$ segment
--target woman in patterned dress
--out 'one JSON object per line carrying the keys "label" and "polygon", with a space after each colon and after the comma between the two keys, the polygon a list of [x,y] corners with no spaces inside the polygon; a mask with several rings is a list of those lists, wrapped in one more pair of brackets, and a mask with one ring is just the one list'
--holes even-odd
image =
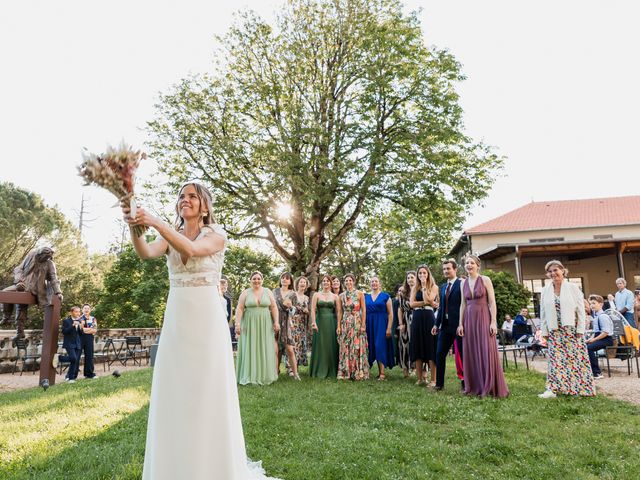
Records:
{"label": "woman in patterned dress", "polygon": [[368,348],[366,329],[366,314],[364,294],[355,288],[355,275],[348,273],[344,278],[345,291],[340,296],[343,314],[338,328],[339,350],[338,380],[346,379],[361,380],[369,378]]}
{"label": "woman in patterned dress", "polygon": [[296,293],[292,290],[293,284],[293,278],[290,272],[284,272],[280,278],[279,288],[273,289],[273,294],[275,298],[279,313],[280,330],[276,336],[277,342],[276,350],[277,370],[279,373],[282,353],[286,353],[288,360],[287,370],[289,375],[299,380],[293,340],[291,332],[290,321],[290,317],[294,303],[296,300]]}
{"label": "woman in patterned dress", "polygon": [[302,276],[295,281],[296,295],[293,305],[295,311],[290,317],[290,326],[293,343],[294,353],[299,365],[307,365],[307,337],[309,313],[309,298],[305,293],[308,286],[308,281],[306,277]]}
{"label": "woman in patterned dress", "polygon": [[540,305],[542,335],[548,342],[548,363],[547,390],[538,396],[541,398],[554,398],[558,393],[576,396],[594,396],[596,392],[584,337],[585,321],[584,296],[578,287],[566,279],[568,272],[560,261],[552,260],[546,264],[545,270],[552,281],[542,290]]}
{"label": "woman in patterned dress", "polygon": [[411,292],[415,284],[416,276],[415,271],[410,271],[406,273],[404,284],[400,288],[397,296],[399,304],[398,312],[399,324],[399,337],[398,341],[399,359],[399,363],[402,369],[405,378],[409,376],[411,369],[411,364],[409,356],[409,351],[410,331],[413,313],[409,304],[410,300]]}

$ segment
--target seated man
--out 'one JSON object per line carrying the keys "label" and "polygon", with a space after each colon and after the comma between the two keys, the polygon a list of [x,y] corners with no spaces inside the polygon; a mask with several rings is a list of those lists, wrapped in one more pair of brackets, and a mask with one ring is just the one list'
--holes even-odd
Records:
{"label": "seated man", "polygon": [[530,321],[528,309],[527,307],[523,307],[518,315],[516,315],[514,322],[515,325],[521,325],[523,326],[530,325]]}
{"label": "seated man", "polygon": [[613,345],[613,323],[610,317],[603,310],[604,298],[598,295],[589,295],[589,301],[593,315],[593,337],[586,341],[592,372],[595,379],[603,378],[598,362],[597,355],[597,351]]}
{"label": "seated man", "polygon": [[505,314],[505,320],[503,324],[501,329],[502,337],[506,343],[513,343],[513,320],[509,314]]}

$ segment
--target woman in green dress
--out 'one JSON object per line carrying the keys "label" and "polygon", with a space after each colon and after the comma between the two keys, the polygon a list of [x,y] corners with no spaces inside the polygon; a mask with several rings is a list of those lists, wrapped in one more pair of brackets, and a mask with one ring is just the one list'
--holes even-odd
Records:
{"label": "woman in green dress", "polygon": [[238,339],[238,351],[236,365],[236,372],[237,382],[242,385],[251,384],[267,385],[277,380],[275,340],[274,333],[278,333],[280,328],[275,298],[270,290],[263,288],[263,277],[261,273],[256,271],[250,276],[251,288],[246,289],[240,296],[236,310],[236,335]]}
{"label": "woman in green dress", "polygon": [[313,296],[310,314],[311,322],[311,327],[313,331],[312,352],[309,372],[311,377],[326,378],[336,378],[338,365],[337,319],[341,316],[341,303],[338,295],[332,293],[332,281],[330,275],[323,275],[321,282],[322,290]]}

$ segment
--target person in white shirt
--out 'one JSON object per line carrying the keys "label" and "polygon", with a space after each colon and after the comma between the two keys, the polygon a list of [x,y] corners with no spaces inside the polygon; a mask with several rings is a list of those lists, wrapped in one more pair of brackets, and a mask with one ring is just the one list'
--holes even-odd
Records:
{"label": "person in white shirt", "polygon": [[618,278],[616,281],[616,285],[618,289],[615,295],[615,304],[618,311],[622,314],[632,327],[637,328],[636,325],[633,314],[634,310],[634,296],[632,292],[626,288],[627,283],[624,278]]}
{"label": "person in white shirt", "polygon": [[506,342],[512,343],[513,339],[513,327],[514,323],[512,318],[510,314],[505,314],[504,321],[501,329],[502,335]]}

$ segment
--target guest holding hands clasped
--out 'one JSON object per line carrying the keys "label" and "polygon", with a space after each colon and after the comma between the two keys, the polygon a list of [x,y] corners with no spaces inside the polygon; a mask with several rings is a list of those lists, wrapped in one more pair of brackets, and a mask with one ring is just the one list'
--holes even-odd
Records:
{"label": "guest holding hands clasped", "polygon": [[553,398],[559,393],[567,395],[592,396],[596,395],[593,376],[588,357],[587,347],[584,339],[585,327],[585,314],[584,297],[578,286],[567,280],[568,271],[559,260],[552,260],[546,264],[545,270],[551,281],[542,291],[540,300],[541,332],[548,345],[548,367],[546,391],[538,396],[542,398]]}
{"label": "guest holding hands clasped", "polygon": [[462,281],[461,289],[462,293],[458,333],[463,339],[463,366],[465,386],[464,393],[483,397],[489,395],[500,398],[508,396],[509,392],[505,380],[497,347],[496,337],[497,333],[497,310],[493,286],[490,278],[480,274],[481,263],[479,257],[468,254],[465,261],[465,267],[468,277]]}
{"label": "guest holding hands clasped", "polygon": [[410,305],[411,293],[416,281],[416,271],[410,271],[406,273],[404,283],[400,288],[398,292],[398,297],[399,339],[398,343],[399,355],[399,363],[402,369],[405,378],[409,376],[412,364],[410,360],[409,348],[410,342],[410,333],[412,321],[413,311]]}
{"label": "guest holding hands clasped", "polygon": [[235,332],[238,339],[238,351],[236,365],[236,372],[237,382],[242,385],[249,384],[267,385],[277,380],[276,357],[274,334],[277,334],[280,328],[276,301],[271,291],[263,287],[263,275],[257,271],[250,276],[251,287],[241,293],[236,310]]}
{"label": "guest holding hands clasped", "polygon": [[67,356],[58,356],[58,361],[65,362],[70,362],[65,380],[70,383],[75,383],[77,377],[79,372],[79,365],[82,345],[80,336],[81,324],[80,320],[81,316],[81,309],[77,305],[71,308],[70,314],[67,318],[63,320],[62,326],[63,340],[63,347],[67,352]]}
{"label": "guest holding hands clasped", "polygon": [[321,291],[313,295],[310,311],[311,328],[313,333],[312,349],[309,372],[311,377],[326,378],[336,378],[338,370],[338,342],[337,338],[338,318],[342,317],[340,297],[332,292],[332,281],[330,276],[324,275],[321,281]]}
{"label": "guest holding hands clasped", "polygon": [[298,377],[297,368],[297,361],[295,356],[294,345],[290,322],[290,317],[295,310],[296,294],[293,290],[293,277],[290,272],[285,272],[280,277],[280,281],[279,288],[274,289],[273,294],[275,298],[279,314],[280,331],[276,334],[277,342],[276,358],[277,364],[277,371],[280,372],[280,363],[283,353],[286,353],[288,360],[287,370],[290,376]]}
{"label": "guest holding hands clasped", "polygon": [[416,269],[417,275],[415,284],[411,291],[410,306],[413,310],[410,338],[410,360],[415,363],[416,373],[418,377],[416,385],[426,384],[426,375],[422,370],[428,363],[431,373],[431,387],[436,385],[436,367],[435,363],[437,339],[432,333],[435,322],[434,309],[438,308],[438,288],[429,269],[426,265],[421,265]]}
{"label": "guest holding hands clasped", "polygon": [[377,361],[379,372],[378,380],[385,380],[385,367],[390,368],[394,366],[392,338],[392,330],[393,316],[391,299],[388,293],[381,291],[381,287],[379,277],[374,276],[370,278],[371,293],[365,295],[366,315],[366,328],[369,351],[368,359],[369,365],[373,365],[373,361]]}
{"label": "guest holding hands clasped", "polygon": [[342,318],[338,327],[339,349],[339,362],[337,378],[342,379],[362,380],[369,378],[368,348],[366,332],[366,312],[364,294],[355,288],[355,276],[349,272],[344,278],[345,291],[340,295],[342,311]]}
{"label": "guest holding hands clasped", "polygon": [[95,342],[94,337],[97,332],[98,327],[97,320],[91,315],[92,307],[88,304],[84,304],[82,308],[82,315],[80,318],[80,336],[82,348],[84,355],[84,364],[83,373],[84,377],[90,379],[97,378],[94,369],[94,348]]}
{"label": "guest holding hands clasped", "polygon": [[309,298],[305,293],[308,287],[308,281],[306,277],[302,276],[295,281],[295,300],[293,304],[293,312],[290,316],[290,327],[295,357],[297,360],[298,365],[307,365],[307,334],[309,315]]}

